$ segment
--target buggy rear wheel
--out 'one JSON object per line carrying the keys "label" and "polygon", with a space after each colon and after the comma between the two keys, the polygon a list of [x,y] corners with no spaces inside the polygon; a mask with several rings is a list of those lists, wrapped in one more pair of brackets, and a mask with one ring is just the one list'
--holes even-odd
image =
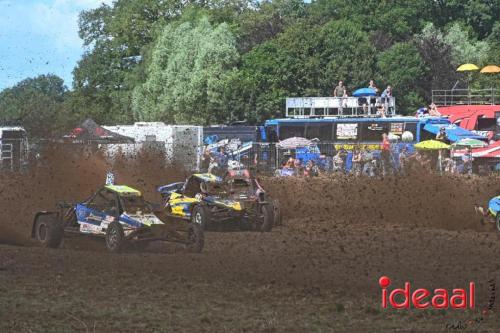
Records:
{"label": "buggy rear wheel", "polygon": [[282,215],[281,210],[280,203],[278,199],[274,199],[272,203],[273,209],[273,225],[276,226],[282,225]]}
{"label": "buggy rear wheel", "polygon": [[262,223],[260,227],[260,231],[267,232],[271,231],[273,224],[274,213],[271,205],[266,205],[261,206]]}
{"label": "buggy rear wheel", "polygon": [[119,252],[123,247],[125,242],[125,238],[123,228],[119,222],[114,221],[109,224],[107,229],[105,238],[106,244],[107,249],[111,252]]}
{"label": "buggy rear wheel", "polygon": [[188,235],[190,243],[188,246],[188,250],[191,252],[195,253],[199,253],[203,250],[204,244],[204,233],[203,228],[202,226],[197,224],[191,223],[189,230],[189,235]]}
{"label": "buggy rear wheel", "polygon": [[37,217],[35,224],[35,238],[41,243],[43,247],[54,248],[59,247],[62,241],[64,232],[60,224],[59,224],[55,215],[42,215]]}

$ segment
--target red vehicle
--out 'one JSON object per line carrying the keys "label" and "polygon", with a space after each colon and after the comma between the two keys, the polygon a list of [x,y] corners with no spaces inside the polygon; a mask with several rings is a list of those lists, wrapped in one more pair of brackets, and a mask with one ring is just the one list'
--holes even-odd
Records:
{"label": "red vehicle", "polygon": [[455,105],[453,106],[440,106],[438,110],[441,114],[449,117],[450,122],[455,124],[465,129],[469,130],[486,137],[490,140],[495,139],[495,134],[497,131],[497,118],[500,117],[500,105]]}

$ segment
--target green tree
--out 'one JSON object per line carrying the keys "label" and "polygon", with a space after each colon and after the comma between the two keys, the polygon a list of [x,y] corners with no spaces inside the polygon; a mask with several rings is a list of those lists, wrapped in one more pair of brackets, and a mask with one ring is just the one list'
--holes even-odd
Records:
{"label": "green tree", "polygon": [[444,37],[444,41],[451,47],[451,54],[454,64],[458,66],[465,63],[473,63],[479,65],[479,66],[485,63],[490,49],[489,45],[487,41],[476,41],[471,39],[468,33],[460,23],[454,23],[449,29]]}
{"label": "green tree", "polygon": [[[240,89],[251,89],[242,91],[238,94],[245,97],[240,108],[244,110],[254,110],[250,118],[257,121],[282,115],[286,97],[301,96],[329,96],[337,80],[345,80],[351,93],[357,87],[365,86],[372,77],[375,51],[371,45],[367,36],[357,24],[344,20],[332,20],[325,25],[310,27],[306,21],[298,22],[273,39],[260,45],[243,56],[243,61],[240,71],[240,75],[244,80],[244,84],[236,86]],[[238,114],[244,113],[239,109]]]}
{"label": "green tree", "polygon": [[208,123],[224,120],[229,116],[223,99],[226,87],[225,82],[235,67],[238,57],[235,38],[225,23],[213,28],[206,17],[194,24],[187,22],[180,24],[170,24],[165,27],[154,48],[146,82],[135,89],[133,99],[133,107],[139,119],[148,120],[163,120],[168,122],[185,123]]}
{"label": "green tree", "polygon": [[409,114],[424,102],[422,97],[423,93],[419,88],[420,82],[425,79],[425,65],[417,49],[412,43],[406,42],[394,44],[391,48],[379,54],[377,58],[377,67],[379,72],[379,76],[382,77],[386,84],[391,85],[397,98],[399,112]]}
{"label": "green tree", "polygon": [[23,80],[14,86],[3,90],[0,94],[0,120],[4,123],[15,123],[24,126],[27,130],[30,136],[35,136],[42,137],[51,135],[65,126],[66,122],[72,115],[65,112],[64,102],[68,92],[62,79],[54,75],[49,74]]}

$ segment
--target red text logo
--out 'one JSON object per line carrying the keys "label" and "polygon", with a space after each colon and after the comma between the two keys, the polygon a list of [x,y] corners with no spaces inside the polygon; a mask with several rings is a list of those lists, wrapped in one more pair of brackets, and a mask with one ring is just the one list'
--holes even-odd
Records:
{"label": "red text logo", "polygon": [[440,288],[434,289],[433,292],[423,288],[412,290],[410,282],[405,282],[404,288],[397,288],[390,290],[387,289],[391,284],[391,279],[386,276],[382,276],[379,280],[379,284],[382,289],[382,308],[387,308],[388,304],[395,309],[409,309],[412,304],[414,308],[423,309],[431,307],[437,309],[446,309],[450,307],[454,309],[474,309],[475,305],[475,283],[470,281],[468,288],[456,288],[449,292],[448,290]]}

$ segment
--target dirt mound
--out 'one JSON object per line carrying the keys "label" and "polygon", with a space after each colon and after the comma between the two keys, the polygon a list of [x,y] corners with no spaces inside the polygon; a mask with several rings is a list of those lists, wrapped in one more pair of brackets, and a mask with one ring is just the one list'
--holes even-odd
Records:
{"label": "dirt mound", "polygon": [[[476,203],[484,205],[488,199],[500,191],[500,177],[482,178],[451,177],[432,175],[421,175],[401,178],[386,178],[324,177],[313,179],[287,178],[262,178],[263,186],[276,198],[280,200],[285,218],[294,218],[289,225],[295,228],[331,228],[338,224],[382,225],[387,224],[455,230],[481,228],[472,206]],[[28,244],[33,216],[37,211],[51,209],[61,200],[71,202],[83,200],[104,182],[106,172],[113,169],[117,176],[116,182],[136,187],[142,190],[149,201],[160,201],[155,189],[159,185],[184,179],[188,174],[179,168],[165,167],[164,157],[159,153],[141,152],[136,159],[115,158],[111,163],[96,147],[69,145],[56,145],[43,152],[44,159],[38,162],[38,166],[24,174],[0,174],[0,197],[2,216],[0,220],[0,242],[12,244]]]}
{"label": "dirt mound", "polygon": [[270,194],[279,199],[285,218],[304,218],[314,225],[318,225],[320,220],[330,225],[339,223],[356,224],[394,224],[412,227],[426,227],[451,230],[474,229],[480,228],[479,219],[474,213],[474,204],[485,205],[491,197],[500,193],[500,177],[478,178],[453,177],[434,175],[421,175],[417,177],[380,178],[330,177],[312,179],[272,178],[261,180]]}

